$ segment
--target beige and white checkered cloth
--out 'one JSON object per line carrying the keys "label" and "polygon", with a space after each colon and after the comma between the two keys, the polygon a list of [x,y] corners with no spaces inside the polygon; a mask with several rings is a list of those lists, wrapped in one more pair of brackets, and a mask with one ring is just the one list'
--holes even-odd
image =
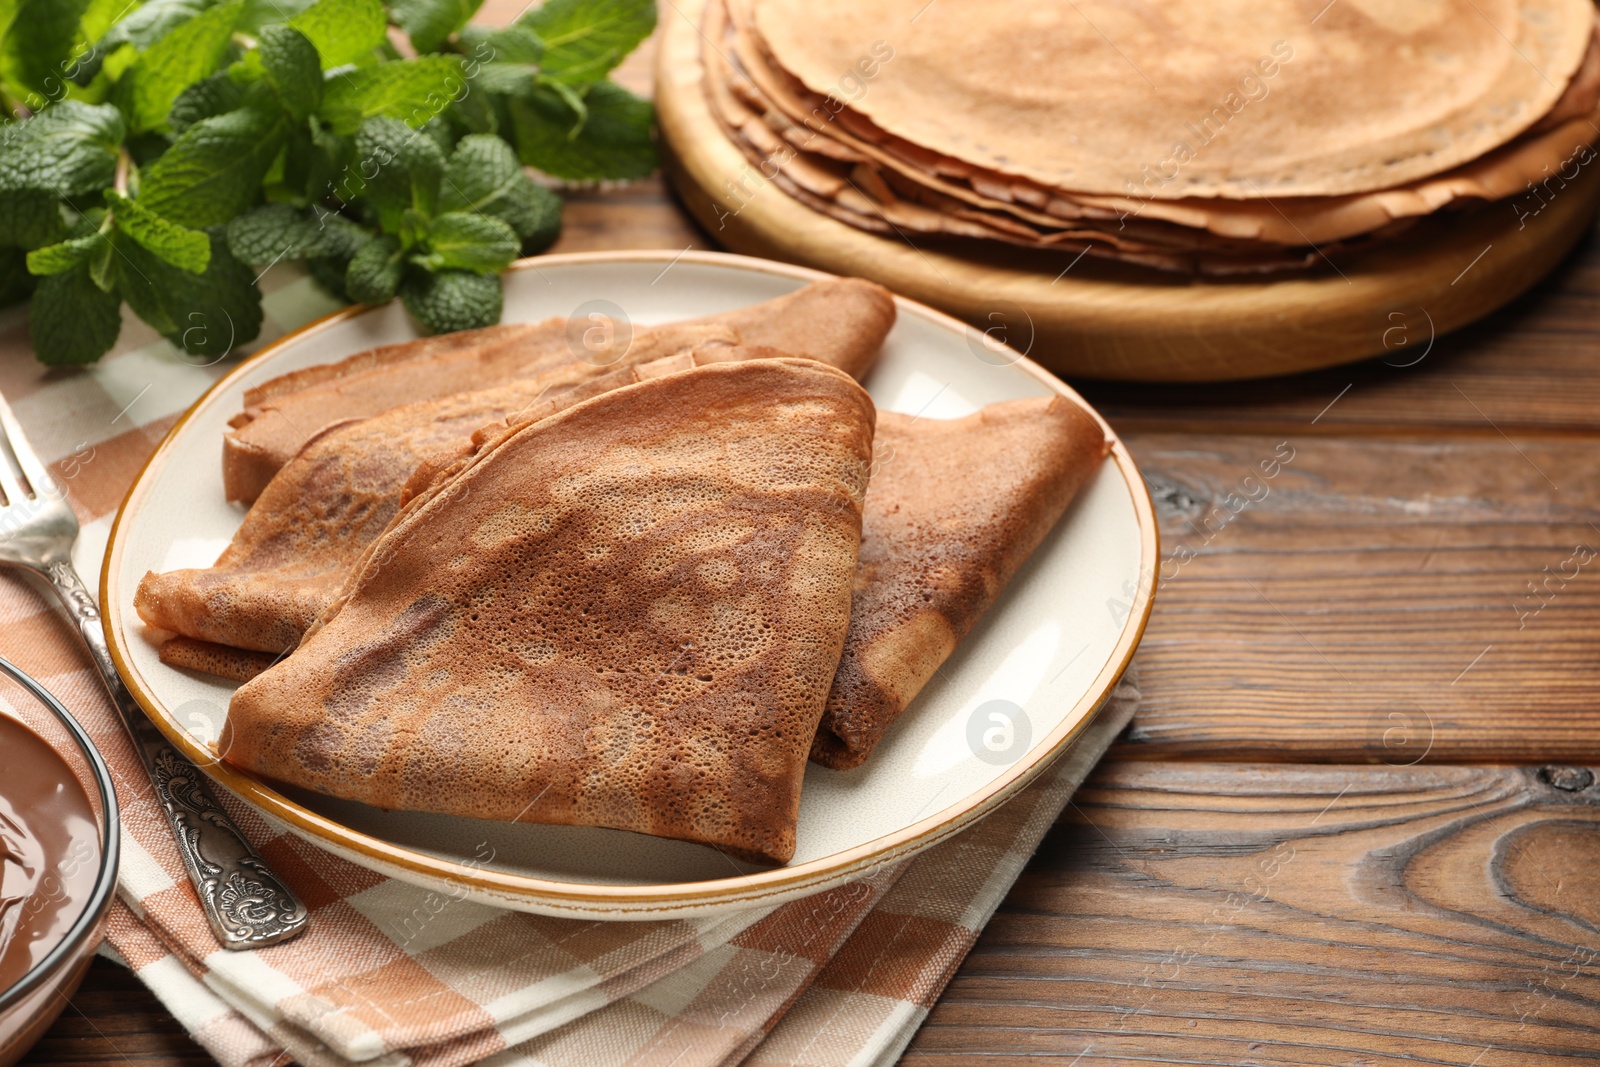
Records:
{"label": "beige and white checkered cloth", "polygon": [[[148,783],[73,635],[26,585],[0,576],[0,651],[55,691],[82,719],[116,772],[123,809],[123,867],[105,951],[131,966],[204,1048],[229,1067],[276,1067],[291,1058],[312,1067],[492,1064],[600,1065],[840,1067],[894,1062],[1070,795],[1133,713],[1138,692],[1126,681],[1075,748],[1039,781],[988,819],[917,858],[856,883],[789,904],[708,919],[617,924],[546,918],[492,908],[388,879],[320,851],[226,795],[224,803],[279,873],[294,885],[313,912],[310,932],[284,945],[242,954],[221,950],[209,933]],[[139,467],[177,415],[226,367],[196,368],[131,317],[115,353],[87,371],[48,371],[33,362],[22,309],[0,312],[0,389],[67,488],[85,528],[77,563],[93,585],[111,516]],[[302,275],[279,270],[265,280],[268,339],[331,308]]]}

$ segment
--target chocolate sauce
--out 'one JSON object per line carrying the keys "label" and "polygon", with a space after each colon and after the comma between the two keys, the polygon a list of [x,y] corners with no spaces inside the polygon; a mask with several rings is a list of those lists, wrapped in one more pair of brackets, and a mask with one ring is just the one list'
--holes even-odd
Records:
{"label": "chocolate sauce", "polygon": [[17,983],[61,941],[84,910],[97,879],[100,848],[95,812],[75,773],[50,745],[24,724],[0,712],[0,992]]}

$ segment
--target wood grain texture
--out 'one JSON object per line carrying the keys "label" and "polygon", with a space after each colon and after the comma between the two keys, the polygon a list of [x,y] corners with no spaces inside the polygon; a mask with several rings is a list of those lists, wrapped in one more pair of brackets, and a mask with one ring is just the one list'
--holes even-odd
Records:
{"label": "wood grain texture", "polygon": [[1384,1067],[1422,1063],[1482,1067],[1566,1067],[1600,1057],[1600,790],[1592,770],[1507,767],[1377,768],[1125,763],[1103,765],[1078,794],[916,1037],[904,1063],[921,1067],[950,1064],[1206,1065]]}
{"label": "wood grain texture", "polygon": [[[1534,291],[1480,322],[1438,340],[1426,357],[1408,368],[1425,334],[1423,318],[1403,324],[1383,356],[1351,367],[1262,382],[1166,387],[1075,382],[1128,437],[1155,488],[1166,557],[1186,543],[1196,554],[1160,594],[1139,662],[1148,699],[1122,756],[1138,756],[1102,770],[1048,839],[914,1044],[907,1064],[1564,1066],[1600,1060],[1596,962],[1596,790],[1551,790],[1537,766],[1553,758],[1595,762],[1596,612],[1600,561],[1581,569],[1521,630],[1513,598],[1571,557],[1569,540],[1599,547],[1592,432],[1600,426],[1600,245],[1592,236]],[[69,1008],[26,1062],[179,1067],[209,1061],[131,974],[97,960]],[[570,193],[560,251],[717,246],[672,200],[661,181]],[[1253,467],[1259,482],[1271,491],[1222,524],[1215,509]],[[636,91],[648,90],[652,43],[633,55],[619,78]],[[1260,482],[1259,463],[1289,440],[1297,455],[1280,477]],[[1306,764],[1202,765],[1195,756],[1308,761]],[[1529,761],[1530,768],[1440,766],[1443,759]],[[524,0],[487,0],[484,21],[503,22]],[[1501,430],[1557,483],[1553,487],[1501,436]],[[1296,627],[1355,681],[1347,682],[1296,632]],[[1455,675],[1485,646],[1495,645],[1463,678]],[[1375,760],[1365,769],[1308,762]]]}
{"label": "wood grain texture", "polygon": [[1152,620],[1139,652],[1145,700],[1119,756],[1378,762],[1600,759],[1600,720],[1593,708],[1600,677],[1600,474],[1588,440],[1519,436],[1370,439],[1138,433],[1126,441],[1150,484],[1160,520],[1163,564]]}
{"label": "wood grain texture", "polygon": [[23,1059],[25,1065],[91,1065],[105,1067],[122,1063],[160,1064],[164,1067],[187,1067],[215,1062],[203,1049],[192,1041],[179,1023],[130,971],[106,959],[95,959],[77,993],[52,1027]]}
{"label": "wood grain texture", "polygon": [[663,166],[689,211],[733,251],[788,260],[834,273],[864,276],[988,330],[1004,327],[1006,339],[1046,366],[1067,375],[1142,381],[1218,381],[1298,372],[1381,354],[1392,313],[1423,307],[1440,333],[1455,329],[1503,305],[1551,270],[1582,235],[1600,204],[1600,170],[1582,171],[1534,216],[1497,202],[1477,211],[1422,220],[1399,240],[1332,255],[1333,266],[1254,279],[1198,280],[1058,253],[903,233],[879,236],[829,218],[788,196],[726,138],[705,101],[699,18],[705,0],[681,0],[663,20],[654,93],[665,152]]}
{"label": "wood grain texture", "polygon": [[[1230,383],[1170,385],[1075,381],[1074,385],[1122,431],[1153,427],[1209,432],[1414,433],[1434,427],[1481,435],[1495,433],[1488,420],[1509,431],[1591,433],[1600,428],[1600,331],[1600,244],[1591,230],[1550,278],[1500,311],[1452,334],[1437,336],[1421,307],[1396,310],[1382,323],[1383,354],[1357,364],[1279,379]],[[1481,407],[1479,411],[1457,394],[1457,387]],[[1326,409],[1314,427],[1307,423]]]}

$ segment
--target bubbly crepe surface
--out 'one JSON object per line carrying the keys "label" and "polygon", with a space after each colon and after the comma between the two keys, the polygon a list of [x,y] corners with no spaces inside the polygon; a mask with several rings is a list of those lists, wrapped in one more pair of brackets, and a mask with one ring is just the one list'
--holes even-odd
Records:
{"label": "bubbly crepe surface", "polygon": [[[145,624],[192,639],[163,653],[170,664],[247,681],[256,658],[228,654],[218,646],[280,654],[292,649],[331,602],[363,551],[386,529],[410,494],[470,456],[478,442],[504,433],[508,420],[524,425],[607,390],[707,362],[802,353],[859,377],[871,366],[895,317],[894,303],[883,287],[857,279],[828,279],[766,302],[708,317],[637,330],[630,345],[603,368],[572,358],[542,373],[521,375],[502,385],[400,405],[368,418],[341,418],[322,429],[272,476],[220,558],[211,567],[148,574],[140,581],[134,604]],[[431,338],[419,350],[393,345],[276,378],[251,393],[251,405],[362,378],[375,368],[399,362],[406,378],[415,376],[410,357],[432,360],[441,348]],[[363,382],[349,400],[359,406],[391,385]],[[757,345],[734,345],[744,335],[784,345],[785,353]],[[479,342],[485,331],[474,331],[452,352]]]}
{"label": "bubbly crepe surface", "polygon": [[876,467],[867,495],[860,560],[854,582],[850,628],[811,757],[817,763],[843,770],[864,762],[883,735],[990,606],[1058,520],[1089,475],[1097,469],[1110,448],[1100,425],[1077,405],[1059,396],[998,402],[960,420],[938,420],[881,412],[875,441]]}
{"label": "bubbly crepe surface", "polygon": [[[1155,5],[1129,5],[1103,0],[1019,8],[1023,19],[1001,18],[985,0],[900,0],[868,5],[846,0],[754,0],[754,25],[779,64],[816,93],[835,93],[888,134],[956,160],[1068,191],[1153,198],[1345,195],[1387,188],[1446,170],[1499,147],[1540,120],[1557,100],[1583,59],[1594,11],[1588,0],[1420,0],[1414,3],[1342,0],[1318,17],[1300,0],[1186,0]],[[840,82],[880,40],[893,45],[894,56],[859,97],[841,93]],[[1147,171],[1172,158],[1177,142],[1187,143],[1191,156],[1161,183],[1146,183]],[[1215,137],[1197,133],[1214,114]],[[1259,65],[1264,58],[1277,60],[1269,78]]]}
{"label": "bubbly crepe surface", "polygon": [[846,633],[874,418],[871,399],[847,374],[810,361],[785,359],[711,365],[606,393],[525,428],[483,451],[449,485],[414,502],[368,553],[344,596],[294,654],[236,692],[220,746],[224,759],[270,778],[384,807],[510,820],[614,827],[711,844],[744,857],[784,863],[792,856],[803,769]]}

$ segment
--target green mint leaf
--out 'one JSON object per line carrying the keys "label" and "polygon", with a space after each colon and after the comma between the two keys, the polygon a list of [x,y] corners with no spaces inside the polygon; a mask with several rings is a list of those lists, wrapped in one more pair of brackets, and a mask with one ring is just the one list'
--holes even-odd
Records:
{"label": "green mint leaf", "polygon": [[64,92],[67,73],[82,55],[74,55],[80,21],[88,5],[86,0],[14,0],[5,6],[12,8],[12,17],[0,43],[0,76],[15,97],[32,109],[40,109]]}
{"label": "green mint leaf", "polygon": [[569,110],[575,118],[567,133],[569,139],[575,138],[581,131],[588,118],[588,108],[586,100],[587,90],[582,90],[558,81],[546,81],[541,79],[539,85],[543,90],[554,94]]}
{"label": "green mint leaf", "polygon": [[66,229],[57,196],[49,190],[23,189],[0,192],[0,246],[24,249],[36,249],[60,240]]}
{"label": "green mint leaf", "polygon": [[509,224],[519,237],[525,252],[543,250],[559,236],[562,204],[558,195],[527,178],[513,149],[498,137],[487,135],[467,135],[461,139],[451,157],[441,192],[440,210],[447,212],[474,212],[493,216]]}
{"label": "green mint leaf", "polygon": [[535,32],[543,41],[545,48],[542,69],[546,77],[576,85],[586,85],[599,81],[654,30],[656,23],[655,0],[547,0],[542,5],[521,18],[519,24]]}
{"label": "green mint leaf", "polygon": [[527,96],[512,99],[508,105],[521,161],[557,177],[573,180],[622,179],[647,177],[657,166],[656,150],[650,135],[652,109],[649,102],[610,82],[599,82],[590,88],[584,98],[588,114],[579,126],[579,115],[552,90],[544,87]]}
{"label": "green mint leaf", "polygon": [[[102,68],[107,54],[94,45],[103,38],[120,16],[126,14],[131,6],[126,0],[88,0],[77,28],[74,46],[65,64],[59,71],[59,76],[79,87],[89,87]],[[85,96],[100,99],[95,89]]]}
{"label": "green mint leaf", "polygon": [[314,282],[334,298],[347,303],[354,302],[345,288],[346,261],[331,257],[313,257],[306,260],[306,266]]}
{"label": "green mint leaf", "polygon": [[188,21],[214,5],[214,0],[148,0],[111,26],[96,44],[95,51],[104,56],[126,44],[130,44],[142,51],[183,23]]}
{"label": "green mint leaf", "polygon": [[301,259],[307,254],[300,250],[307,220],[302,212],[287,204],[266,204],[239,215],[226,224],[226,236],[230,252],[243,263],[261,266],[281,260]]}
{"label": "green mint leaf", "polygon": [[390,6],[396,23],[406,32],[415,48],[424,53],[437,51],[446,41],[450,35],[462,28],[482,4],[483,0],[391,0]]}
{"label": "green mint leaf", "polygon": [[401,280],[403,266],[400,253],[400,242],[392,236],[383,236],[372,241],[360,249],[350,260],[344,276],[344,290],[352,301],[367,304],[380,304],[392,299]]}
{"label": "green mint leaf", "polygon": [[432,137],[446,158],[453,150],[458,136],[452,125],[442,114],[432,119],[421,128],[421,132]]}
{"label": "green mint leaf", "polygon": [[440,113],[466,88],[460,57],[447,55],[436,55],[376,64],[334,77],[327,83],[320,115],[336,133],[352,133],[367,119],[383,116],[400,119],[419,129]]}
{"label": "green mint leaf", "polygon": [[25,255],[18,249],[0,249],[0,308],[10,307],[27,299],[33,293],[38,279],[27,270]]}
{"label": "green mint leaf", "polygon": [[544,250],[554,243],[561,234],[563,201],[556,193],[524,176],[522,183],[510,198],[511,205],[491,212],[509,223],[522,239],[522,254],[531,255]]}
{"label": "green mint leaf", "polygon": [[495,61],[484,63],[478,68],[471,85],[480,93],[490,93],[510,95],[519,95],[532,91],[539,83],[538,68],[532,65]]}
{"label": "green mint leaf", "polygon": [[78,28],[78,33],[84,52],[89,51],[88,44],[103,36],[119,17],[129,12],[130,6],[126,0],[87,0]]}
{"label": "green mint leaf", "polygon": [[430,216],[436,211],[446,159],[434,138],[427,133],[413,130],[397,119],[380,117],[364,121],[355,136],[355,169],[366,181],[360,191],[377,212],[383,229],[390,233],[398,232],[403,214],[409,208]]}
{"label": "green mint leaf", "polygon": [[210,259],[210,240],[204,232],[183,227],[162,218],[143,205],[113,190],[106,190],[104,194],[107,205],[111,208],[117,229],[169,264],[191,273],[200,274],[206,270]]}
{"label": "green mint leaf", "polygon": [[245,101],[245,88],[231,78],[227,72],[219,72],[203,79],[184,89],[175,100],[167,118],[171,129],[176,134],[181,134],[197,122],[237,109]]}
{"label": "green mint leaf", "polygon": [[251,270],[231,255],[221,234],[210,233],[210,263],[203,274],[195,274],[173,267],[120,232],[113,237],[117,254],[113,260],[118,290],[136,314],[184,352],[194,357],[216,360],[257,337],[262,321],[260,295]]}
{"label": "green mint leaf", "polygon": [[373,238],[356,223],[319,205],[306,209],[298,209],[287,204],[267,204],[245,213],[228,222],[226,233],[230,251],[242,262],[263,266],[279,261],[323,257],[347,259]]}
{"label": "green mint leaf", "polygon": [[493,94],[475,88],[446,109],[443,117],[458,138],[468,133],[497,134],[501,126]]}
{"label": "green mint leaf", "polygon": [[404,305],[429,334],[434,334],[486,327],[499,322],[503,311],[503,296],[500,277],[496,274],[482,275],[460,270],[444,270],[439,272],[415,271],[406,278],[400,292]]}
{"label": "green mint leaf", "polygon": [[322,104],[324,85],[318,50],[304,34],[287,26],[269,26],[262,31],[256,52],[266,81],[272,88],[283,105],[296,119],[305,119]]}
{"label": "green mint leaf", "polygon": [[[537,35],[525,27],[514,25],[504,29],[491,31],[469,26],[462,34],[462,45],[468,51],[464,58],[464,69],[474,88],[482,93],[521,94],[532,90],[538,82],[544,47]],[[470,93],[462,102],[467,103],[474,99]]]}
{"label": "green mint leaf", "polygon": [[408,251],[419,246],[426,241],[431,230],[431,218],[416,209],[407,209],[402,213],[398,235],[402,249]]}
{"label": "green mint leaf", "polygon": [[496,273],[504,269],[517,257],[522,240],[509,224],[493,216],[460,212],[445,212],[433,220],[427,239],[429,253],[414,258],[414,262],[431,270],[450,268],[466,270],[481,274]]}
{"label": "green mint leaf", "polygon": [[492,30],[481,26],[469,26],[460,31],[461,42],[464,49],[469,77],[475,74],[474,63],[500,62],[538,67],[543,60],[545,49],[544,43],[538,35],[525,26],[513,24],[512,26]]}
{"label": "green mint leaf", "polygon": [[450,157],[440,198],[441,211],[479,211],[502,196],[524,174],[514,151],[506,142],[492,135],[470,134],[459,141]]}
{"label": "green mint leaf", "polygon": [[269,113],[251,107],[200,121],[187,129],[171,147],[144,172],[139,196],[144,205],[170,221],[196,229],[223,224],[257,202],[262,181],[282,146],[289,119],[283,112]]}
{"label": "green mint leaf", "polygon": [[0,126],[0,191],[31,188],[50,190],[65,199],[96,193],[113,182],[118,149],[127,131],[118,109],[107,105],[89,105],[73,100],[62,100],[29,119]]}
{"label": "green mint leaf", "polygon": [[74,365],[94,362],[112,347],[121,331],[121,298],[114,292],[105,292],[92,280],[87,265],[79,264],[71,269],[39,280],[29,311],[29,333],[36,357],[47,365]]}
{"label": "green mint leaf", "polygon": [[317,122],[309,123],[311,143],[307,155],[303,188],[306,200],[317,203],[334,196],[346,201],[353,199],[363,180],[358,172],[351,169],[355,162],[353,138],[334,134]]}
{"label": "green mint leaf", "polygon": [[315,0],[247,0],[245,12],[241,19],[239,27],[243,33],[257,34],[268,25],[286,23],[312,6]]}
{"label": "green mint leaf", "polygon": [[387,15],[380,0],[320,0],[287,22],[289,26],[305,35],[315,46],[321,57],[323,71],[357,62],[370,56],[372,52],[386,41]]}
{"label": "green mint leaf", "polygon": [[186,87],[217,70],[227,57],[232,35],[243,10],[243,0],[233,0],[205,11],[178,25],[143,52],[118,83],[118,96],[128,116],[131,130],[135,133],[165,128],[174,102]]}
{"label": "green mint leaf", "polygon": [[106,240],[105,235],[97,234],[72,238],[62,242],[33,250],[27,254],[26,265],[31,274],[42,276],[56,275],[90,262],[96,252]]}
{"label": "green mint leaf", "polygon": [[108,223],[109,212],[104,207],[92,207],[87,210],[72,224],[67,236],[73,240],[89,239],[87,263],[89,276],[103,293],[114,291],[116,279],[113,274],[111,261],[113,254],[112,230]]}

